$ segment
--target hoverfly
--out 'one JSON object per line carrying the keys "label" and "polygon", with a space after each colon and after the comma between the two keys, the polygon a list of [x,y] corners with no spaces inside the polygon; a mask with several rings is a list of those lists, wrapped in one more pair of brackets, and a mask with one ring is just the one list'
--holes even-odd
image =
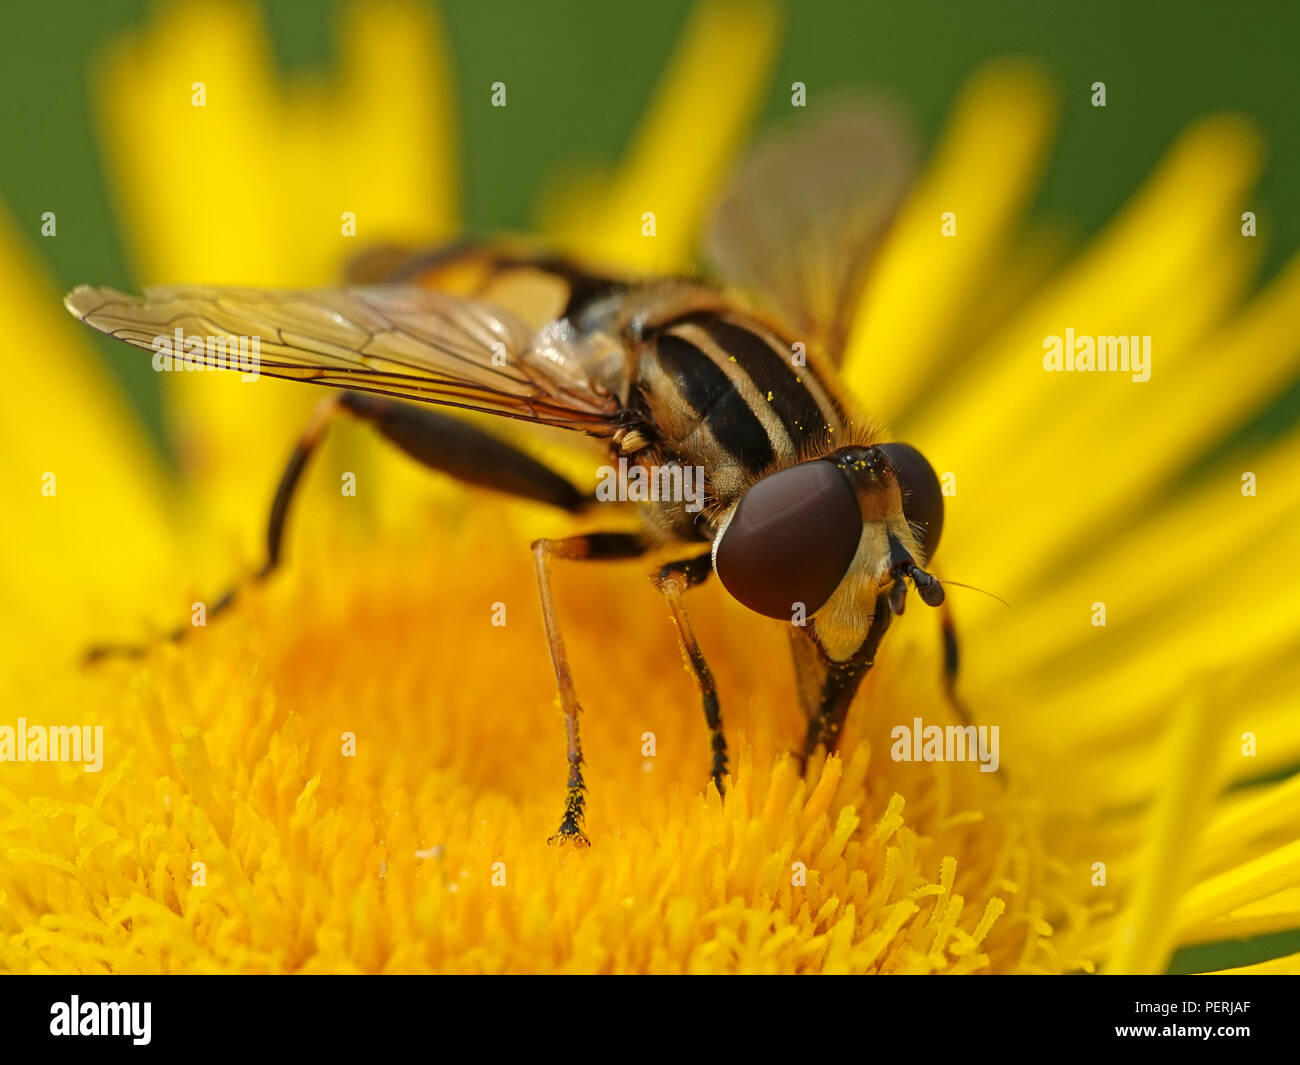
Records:
{"label": "hoverfly", "polygon": [[[734,288],[699,279],[618,277],[559,256],[527,253],[497,244],[463,244],[430,252],[377,251],[353,268],[346,288],[292,291],[182,286],[148,290],[142,298],[82,285],[65,298],[69,311],[93,328],[146,350],[161,333],[257,335],[261,342],[261,373],[336,388],[293,451],[271,507],[264,579],[278,565],[284,525],[299,477],[332,416],[351,414],[424,464],[473,484],[578,512],[596,500],[513,444],[437,407],[461,408],[589,434],[604,442],[612,459],[648,468],[703,467],[704,506],[663,499],[643,505],[643,531],[595,533],[532,543],[544,624],[564,714],[568,769],[565,808],[555,840],[585,844],[580,709],[551,592],[551,560],[630,560],[671,545],[689,553],[654,573],[699,690],[711,739],[713,782],[723,792],[728,753],[714,680],[683,606],[683,593],[713,574],[742,605],[788,625],[808,728],[804,754],[833,749],[853,696],[871,666],[892,616],[903,612],[909,583],[930,607],[944,603],[943,585],[926,570],[943,528],[943,502],[938,478],[919,450],[881,440],[869,421],[855,411],[834,369],[865,277],[909,182],[913,153],[907,128],[890,109],[865,99],[842,104],[760,149],[739,168],[707,231],[704,254]],[[945,614],[945,687],[952,696],[956,643]]]}

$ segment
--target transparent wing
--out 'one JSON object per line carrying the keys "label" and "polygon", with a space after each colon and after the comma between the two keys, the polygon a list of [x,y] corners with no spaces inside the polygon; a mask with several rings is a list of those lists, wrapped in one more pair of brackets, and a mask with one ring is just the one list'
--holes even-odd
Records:
{"label": "transparent wing", "polygon": [[140,298],[104,288],[81,285],[64,299],[70,313],[99,331],[154,353],[164,339],[179,359],[184,341],[203,346],[183,356],[213,368],[233,368],[222,349],[206,343],[208,338],[257,338],[259,374],[389,395],[409,400],[463,408],[604,435],[613,432],[620,408],[622,352],[575,334],[562,321],[535,332],[509,313],[480,302],[424,289],[403,286],[283,291],[197,286],[153,288]]}
{"label": "transparent wing", "polygon": [[906,191],[916,164],[915,138],[901,113],[880,98],[854,95],[833,100],[785,132],[764,143],[741,165],[714,215],[705,240],[705,254],[727,280],[756,292],[798,329],[822,343],[831,357],[839,360],[851,315],[872,261]]}

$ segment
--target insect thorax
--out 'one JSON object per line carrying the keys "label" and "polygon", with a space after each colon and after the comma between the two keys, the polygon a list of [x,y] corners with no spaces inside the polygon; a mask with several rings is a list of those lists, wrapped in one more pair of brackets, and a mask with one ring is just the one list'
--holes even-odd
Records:
{"label": "insect thorax", "polygon": [[703,469],[711,514],[723,513],[762,475],[839,446],[848,419],[831,376],[800,357],[802,351],[760,320],[728,308],[693,311],[663,324],[641,339],[636,356],[636,370],[629,404],[643,409],[648,428],[628,430],[617,446],[620,452]]}

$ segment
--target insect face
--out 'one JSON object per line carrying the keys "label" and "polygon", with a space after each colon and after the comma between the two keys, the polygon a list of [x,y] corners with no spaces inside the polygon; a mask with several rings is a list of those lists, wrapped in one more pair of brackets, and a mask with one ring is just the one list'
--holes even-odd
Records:
{"label": "insect face", "polygon": [[878,593],[889,589],[894,613],[901,613],[905,597],[904,578],[912,580],[925,603],[936,606],[944,599],[941,585],[921,569],[936,549],[943,522],[942,492],[934,471],[919,452],[907,444],[844,447],[826,457],[794,465],[758,480],[744,495],[721,527],[713,548],[714,566],[722,583],[736,600],[763,615],[789,621],[801,609],[809,617],[837,598],[872,603]]}

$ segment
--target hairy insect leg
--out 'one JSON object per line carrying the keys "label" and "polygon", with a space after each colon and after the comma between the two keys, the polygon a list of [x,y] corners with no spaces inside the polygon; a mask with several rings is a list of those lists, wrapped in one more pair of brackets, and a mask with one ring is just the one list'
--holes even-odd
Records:
{"label": "hairy insect leg", "polygon": [[[557,506],[571,512],[581,510],[590,500],[567,480],[521,450],[462,419],[412,404],[360,392],[342,392],[323,401],[317,408],[307,428],[294,447],[277,486],[271,508],[266,535],[266,561],[251,579],[261,583],[280,566],[286,522],[304,472],[333,418],[342,412],[366,422],[392,443],[425,466],[449,474],[466,483]],[[111,656],[141,657],[151,649],[149,644],[101,644],[88,649],[84,659],[87,663]],[[220,596],[208,610],[209,619],[223,613],[237,598],[241,586],[235,585]],[[180,625],[165,635],[169,641],[181,641],[191,629]]]}
{"label": "hairy insect leg", "polygon": [[816,714],[810,719],[805,742],[804,759],[805,763],[820,746],[830,755],[835,749],[852,700],[865,676],[872,666],[881,641],[893,617],[888,594],[878,596],[873,616],[863,643],[851,657],[841,662],[823,661],[825,673]]}
{"label": "hairy insect leg", "polygon": [[701,694],[706,721],[710,734],[712,756],[711,777],[720,795],[725,794],[725,779],[728,761],[726,741],[721,718],[719,701],[713,676],[700,647],[682,602],[683,591],[705,582],[712,571],[711,553],[706,552],[694,558],[673,562],[663,566],[653,581],[665,599],[678,634],[680,646]]}
{"label": "hairy insect leg", "polygon": [[549,839],[550,843],[571,843],[585,847],[590,842],[583,830],[585,809],[585,785],[582,774],[583,760],[580,731],[581,706],[578,701],[552,594],[549,563],[552,558],[593,561],[636,558],[645,553],[646,543],[633,533],[589,533],[561,540],[538,539],[532,543],[544,624],[564,718],[568,769],[565,806],[560,829]]}

